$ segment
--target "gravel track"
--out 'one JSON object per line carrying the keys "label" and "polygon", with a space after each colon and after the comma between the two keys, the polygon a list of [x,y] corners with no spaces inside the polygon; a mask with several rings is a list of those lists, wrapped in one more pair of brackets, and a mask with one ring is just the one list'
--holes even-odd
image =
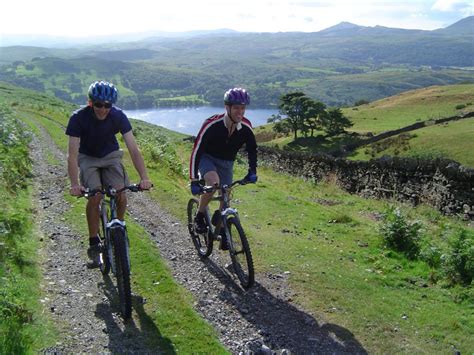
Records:
{"label": "gravel track", "polygon": [[[287,284],[287,274],[256,273],[256,285],[249,291],[241,290],[237,279],[228,271],[229,255],[216,249],[211,257],[203,262],[196,254],[185,225],[162,210],[157,202],[151,200],[147,194],[129,194],[129,212],[136,222],[143,226],[169,266],[176,281],[191,292],[195,298],[194,309],[216,329],[220,340],[232,353],[295,354],[312,354],[367,353],[347,329],[334,324],[325,323],[321,318],[306,312],[292,302],[293,295]],[[42,129],[40,137],[35,137],[31,146],[36,202],[36,221],[42,244],[41,251],[44,280],[41,286],[45,296],[41,301],[60,331],[60,338],[54,347],[43,350],[47,353],[119,353],[158,354],[157,349],[146,348],[146,337],[156,337],[157,330],[142,329],[140,320],[134,310],[132,320],[124,324],[119,313],[113,279],[103,276],[98,269],[91,270],[86,267],[86,238],[76,233],[65,224],[64,214],[70,207],[63,194],[68,188],[65,154],[58,149],[46,132]],[[134,307],[139,307],[143,299],[135,294]],[[51,156],[62,165],[50,165]]]}

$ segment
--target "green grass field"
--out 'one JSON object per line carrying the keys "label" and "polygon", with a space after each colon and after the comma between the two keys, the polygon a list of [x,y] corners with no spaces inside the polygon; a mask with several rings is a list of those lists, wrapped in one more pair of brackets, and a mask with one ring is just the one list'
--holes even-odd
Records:
{"label": "green grass field", "polygon": [[[376,135],[389,130],[395,130],[419,122],[455,116],[474,111],[474,84],[459,84],[461,85],[436,86],[407,92],[363,105],[349,108],[343,108],[343,112],[354,124],[347,132],[365,135],[369,133]],[[368,145],[362,146],[349,154],[348,158],[354,160],[367,160],[385,155],[429,158],[442,157],[454,160],[468,167],[474,167],[474,155],[465,153],[474,150],[473,127],[473,117],[440,125],[431,125]],[[262,145],[273,146],[283,149],[312,152],[330,152],[336,150],[341,146],[357,141],[358,136],[344,135],[333,137],[326,137],[323,132],[315,132],[314,137],[303,137],[300,132],[295,142],[292,133],[288,135],[277,134],[272,131],[272,124],[255,128],[257,138]]]}
{"label": "green grass field", "polygon": [[411,132],[394,139],[386,139],[370,145],[359,148],[350,157],[350,159],[359,160],[365,160],[380,157],[384,155],[430,158],[444,157],[457,161],[468,167],[474,167],[474,155],[466,153],[474,149],[474,123],[472,118],[468,119],[450,122],[440,125],[435,125]]}
{"label": "green grass field", "polygon": [[[344,109],[343,112],[354,124],[350,131],[367,133],[365,132],[370,132],[377,134],[389,130],[397,129],[417,122],[454,116],[466,110],[474,111],[474,84],[466,84],[464,85],[436,86],[407,92],[361,106]],[[455,107],[462,104],[467,105],[465,109],[459,110]]]}

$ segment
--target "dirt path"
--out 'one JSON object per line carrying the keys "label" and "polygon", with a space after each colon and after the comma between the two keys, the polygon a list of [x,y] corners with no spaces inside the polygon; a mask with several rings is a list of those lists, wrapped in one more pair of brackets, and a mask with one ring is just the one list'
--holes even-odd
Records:
{"label": "dirt path", "polygon": [[[203,262],[197,257],[184,225],[163,211],[157,203],[144,194],[131,194],[129,211],[133,218],[146,229],[172,271],[174,278],[194,295],[196,301],[194,307],[217,331],[221,342],[233,353],[306,353],[367,353],[348,330],[333,324],[329,324],[302,310],[291,302],[292,294],[287,285],[285,274],[256,274],[256,287],[244,293],[232,275],[227,271],[228,255],[216,250],[209,260]],[[142,328],[134,311],[133,320],[124,325],[118,312],[113,281],[108,277],[103,277],[100,271],[87,269],[86,245],[84,236],[78,235],[65,224],[63,214],[69,207],[63,196],[68,187],[65,154],[58,149],[46,132],[42,131],[41,136],[33,140],[31,152],[34,163],[34,180],[37,204],[36,211],[37,228],[42,237],[42,246],[44,280],[42,287],[46,296],[42,301],[60,331],[60,339],[57,344],[45,352],[88,353],[122,353],[157,354],[157,349],[147,349],[145,338],[157,335]],[[64,164],[58,165],[48,164],[48,154]]]}

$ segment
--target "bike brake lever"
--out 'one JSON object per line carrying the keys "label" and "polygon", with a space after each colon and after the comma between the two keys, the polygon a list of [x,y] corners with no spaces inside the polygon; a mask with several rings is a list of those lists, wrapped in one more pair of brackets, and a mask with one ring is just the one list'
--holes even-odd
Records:
{"label": "bike brake lever", "polygon": [[138,184],[133,184],[135,185],[131,185],[129,188],[129,190],[133,192],[137,192],[142,190]]}
{"label": "bike brake lever", "polygon": [[82,195],[76,197],[78,197],[79,198],[84,197],[88,198],[86,197],[90,197],[90,193],[89,195],[90,190],[91,189],[87,188],[82,191]]}

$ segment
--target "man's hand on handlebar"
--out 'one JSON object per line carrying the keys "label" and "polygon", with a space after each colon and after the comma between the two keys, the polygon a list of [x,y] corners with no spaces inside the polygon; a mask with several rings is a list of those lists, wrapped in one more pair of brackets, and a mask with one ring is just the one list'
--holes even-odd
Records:
{"label": "man's hand on handlebar", "polygon": [[243,178],[243,182],[246,183],[256,183],[258,179],[256,172],[257,171],[250,170],[249,168],[248,174]]}
{"label": "man's hand on handlebar", "polygon": [[78,196],[78,197],[82,196],[85,190],[85,188],[81,185],[73,185],[75,186],[71,186],[70,190],[70,194],[73,196]]}
{"label": "man's hand on handlebar", "polygon": [[193,195],[197,195],[202,193],[203,192],[203,188],[199,181],[195,180],[197,181],[191,181],[190,186],[191,192]]}
{"label": "man's hand on handlebar", "polygon": [[150,190],[153,185],[151,181],[146,179],[144,179],[140,181],[139,185],[141,190]]}

